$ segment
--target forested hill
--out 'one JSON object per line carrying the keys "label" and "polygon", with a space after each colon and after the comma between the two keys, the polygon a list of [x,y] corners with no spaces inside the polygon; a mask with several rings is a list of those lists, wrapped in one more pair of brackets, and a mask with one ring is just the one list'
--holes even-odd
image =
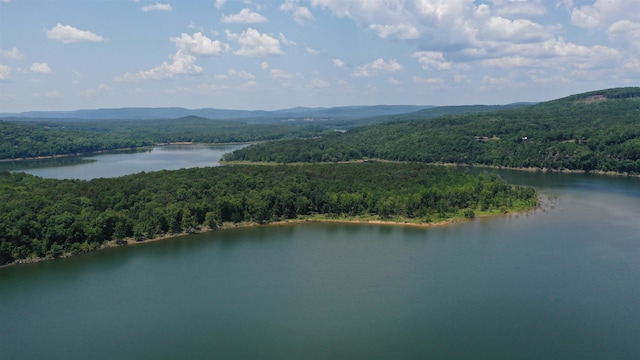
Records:
{"label": "forested hill", "polygon": [[267,124],[257,125],[234,121],[212,120],[191,116],[177,119],[137,121],[133,120],[80,122],[11,122],[0,120],[0,135],[3,139],[0,143],[0,159],[11,159],[41,157],[147,146],[159,143],[174,142],[224,143],[273,140],[288,137],[309,137],[321,135],[329,130],[317,126],[288,124]]}
{"label": "forested hill", "polygon": [[450,115],[429,119],[393,122],[352,129],[342,134],[333,134],[319,139],[279,141],[251,146],[225,156],[225,161],[270,161],[282,163],[295,162],[328,162],[368,159],[381,159],[435,163],[455,163],[562,170],[607,171],[636,174],[640,174],[640,87],[633,87],[595,91],[516,109],[478,113]]}
{"label": "forested hill", "polygon": [[218,228],[230,223],[251,222],[263,223],[306,216],[322,215],[331,218],[367,216],[371,219],[426,222],[457,218],[469,218],[479,214],[524,210],[536,206],[537,198],[534,189],[511,186],[495,176],[472,176],[451,168],[414,164],[380,163],[362,163],[301,166],[232,166],[143,173],[116,178],[98,179],[89,181],[45,179],[21,173],[0,172],[0,265],[30,258],[50,257],[96,249],[110,241],[121,241],[126,238],[147,239],[162,235]]}

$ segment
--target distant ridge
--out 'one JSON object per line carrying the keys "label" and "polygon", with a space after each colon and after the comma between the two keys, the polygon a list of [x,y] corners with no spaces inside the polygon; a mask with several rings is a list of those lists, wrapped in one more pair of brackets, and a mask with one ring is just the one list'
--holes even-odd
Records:
{"label": "distant ridge", "polygon": [[89,109],[70,111],[35,111],[16,113],[0,113],[0,118],[23,119],[54,119],[77,120],[145,120],[172,119],[190,116],[196,116],[213,120],[268,119],[278,118],[284,120],[288,118],[325,118],[331,120],[353,119],[374,116],[395,115],[409,113],[433,107],[428,105],[421,106],[417,105],[376,105],[374,106],[355,106],[324,108],[317,108],[299,107],[272,111],[256,110],[234,110],[209,108],[195,109],[189,109],[178,107],[150,108],[137,107],[119,108]]}

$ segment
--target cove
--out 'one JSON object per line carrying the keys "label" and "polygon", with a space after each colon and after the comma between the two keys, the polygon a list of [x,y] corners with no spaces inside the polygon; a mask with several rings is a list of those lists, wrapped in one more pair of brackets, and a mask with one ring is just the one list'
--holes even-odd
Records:
{"label": "cove", "polygon": [[186,145],[170,144],[149,148],[133,150],[117,151],[107,153],[36,160],[25,160],[0,163],[0,170],[19,171],[46,178],[88,180],[103,177],[116,177],[141,172],[146,172],[164,170],[176,170],[182,168],[217,166],[223,154],[248,146],[244,144],[192,144]]}
{"label": "cove", "polygon": [[537,187],[549,200],[536,212],[491,218],[482,218],[449,226],[425,228],[347,224],[304,224],[254,227],[187,236],[151,243],[110,249],[75,257],[0,269],[0,347],[3,359],[46,358],[136,359],[141,358],[331,358],[616,359],[637,359],[640,355],[640,220],[640,180],[633,178],[576,174],[528,173],[502,170],[499,174],[509,182]]}

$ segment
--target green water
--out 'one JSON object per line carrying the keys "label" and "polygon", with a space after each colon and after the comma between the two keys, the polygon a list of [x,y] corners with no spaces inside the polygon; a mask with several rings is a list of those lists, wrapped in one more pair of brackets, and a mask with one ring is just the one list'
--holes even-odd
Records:
{"label": "green water", "polygon": [[44,358],[49,359],[301,358],[540,359],[640,359],[640,179],[581,175],[501,172],[508,181],[535,186],[551,200],[535,212],[430,228],[337,224],[314,224],[256,227],[182,237],[164,241],[106,250],[72,258],[0,269],[0,359]]}

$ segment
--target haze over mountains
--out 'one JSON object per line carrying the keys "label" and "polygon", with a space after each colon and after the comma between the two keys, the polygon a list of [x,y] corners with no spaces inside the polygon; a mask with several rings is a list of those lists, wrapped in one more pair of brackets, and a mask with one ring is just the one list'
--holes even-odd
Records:
{"label": "haze over mountains", "polygon": [[409,113],[435,107],[428,105],[377,105],[375,106],[357,106],[322,108],[299,107],[272,111],[258,110],[237,110],[206,108],[198,109],[189,109],[178,107],[154,108],[122,108],[90,109],[70,111],[36,111],[17,113],[0,113],[1,118],[28,118],[100,120],[114,119],[125,120],[172,119],[189,116],[195,116],[215,120],[258,119],[278,119],[285,120],[289,118],[301,119],[306,118],[340,120],[378,116],[385,116]]}

